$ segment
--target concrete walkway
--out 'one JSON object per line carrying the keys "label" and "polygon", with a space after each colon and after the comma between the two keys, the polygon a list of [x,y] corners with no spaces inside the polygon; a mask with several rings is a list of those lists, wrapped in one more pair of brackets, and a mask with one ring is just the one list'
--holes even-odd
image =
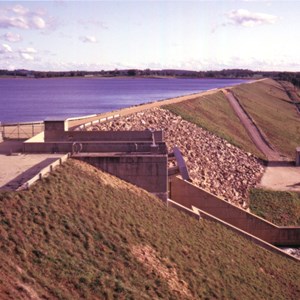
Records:
{"label": "concrete walkway", "polygon": [[241,122],[247,131],[252,140],[259,150],[267,157],[268,161],[283,161],[282,156],[278,152],[274,150],[270,144],[266,139],[260,130],[256,125],[251,118],[245,111],[238,101],[232,93],[231,91],[223,89],[223,92],[228,100],[233,109],[241,121]]}
{"label": "concrete walkway", "polygon": [[294,164],[288,163],[281,163],[275,164],[270,163],[267,167],[259,185],[259,187],[280,191],[291,191],[300,192],[300,167],[295,167]]}
{"label": "concrete walkway", "polygon": [[63,154],[21,154],[20,151],[22,148],[22,142],[16,141],[6,141],[1,143],[0,144],[0,190],[14,190],[30,179],[34,176],[39,173],[40,170],[52,163],[59,158],[63,156]]}

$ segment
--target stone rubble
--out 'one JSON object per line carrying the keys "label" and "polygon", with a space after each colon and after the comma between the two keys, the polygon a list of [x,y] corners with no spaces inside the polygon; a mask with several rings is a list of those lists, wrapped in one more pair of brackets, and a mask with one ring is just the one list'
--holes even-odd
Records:
{"label": "stone rubble", "polygon": [[197,126],[166,110],[159,108],[156,108],[118,118],[110,122],[101,123],[89,128],[88,130],[132,130],[163,129],[165,134],[165,140],[170,153],[174,145],[178,146],[186,161],[190,175],[194,184],[244,209],[248,208],[249,203],[248,198],[248,193],[251,187],[256,186],[264,172],[264,168],[260,163],[256,157],[232,145],[225,140]]}

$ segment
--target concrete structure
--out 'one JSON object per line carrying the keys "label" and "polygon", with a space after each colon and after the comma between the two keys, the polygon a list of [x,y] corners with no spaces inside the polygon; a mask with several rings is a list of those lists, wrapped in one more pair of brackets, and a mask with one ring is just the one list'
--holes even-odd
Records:
{"label": "concrete structure", "polygon": [[[279,227],[229,203],[190,183],[175,176],[176,173],[186,167],[178,149],[172,154],[176,157],[178,166],[168,170],[168,153],[162,131],[72,131],[68,130],[68,123],[64,120],[45,120],[45,132],[30,139],[23,143],[24,152],[38,153],[71,152],[72,157],[86,162],[100,169],[147,190],[165,201],[170,197],[173,206],[180,207],[193,216],[195,212],[200,218],[202,213],[208,219],[215,220],[257,242],[265,247],[264,243],[280,246],[300,246],[300,227]],[[185,168],[181,174],[189,180],[188,172]]]}
{"label": "concrete structure", "polygon": [[263,240],[268,243],[278,246],[300,246],[300,227],[279,227],[257,216],[235,206],[200,188],[195,186],[192,184],[177,177],[173,177],[169,185],[169,198],[185,207],[191,209],[195,207],[227,223]]}
{"label": "concrete structure", "polygon": [[68,129],[68,120],[45,120],[45,132],[38,135],[30,139],[23,143],[23,151],[26,153],[72,153],[72,157],[89,163],[100,169],[138,186],[154,194],[163,200],[167,200],[167,167],[168,159],[167,150],[162,131],[70,131]]}
{"label": "concrete structure", "polygon": [[205,219],[220,224],[249,240],[266,249],[275,253],[296,261],[300,260],[298,258],[289,254],[277,247],[260,239],[255,236],[248,233],[230,224],[223,221],[223,220],[219,219],[212,215],[207,213],[204,211],[192,206],[192,210],[170,199],[167,199],[167,207],[172,207],[198,220]]}
{"label": "concrete structure", "polygon": [[296,157],[295,164],[296,166],[300,166],[300,147],[297,147],[296,150]]}
{"label": "concrete structure", "polygon": [[106,172],[114,175],[124,180],[140,187],[155,195],[163,200],[167,200],[167,189],[168,185],[167,180],[167,158],[165,154],[141,154],[137,153],[133,154],[98,153],[80,153],[72,155],[75,158],[84,161]]}

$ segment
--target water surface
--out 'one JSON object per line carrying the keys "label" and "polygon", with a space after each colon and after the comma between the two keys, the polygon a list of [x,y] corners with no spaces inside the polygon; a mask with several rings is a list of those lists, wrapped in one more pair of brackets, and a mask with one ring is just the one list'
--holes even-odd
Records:
{"label": "water surface", "polygon": [[56,78],[52,79],[0,79],[0,120],[2,123],[13,122],[26,122],[43,120],[46,118],[66,118],[101,113],[135,105],[189,94],[197,93],[211,89],[234,85],[246,81],[234,79],[142,79],[109,79],[65,78]]}

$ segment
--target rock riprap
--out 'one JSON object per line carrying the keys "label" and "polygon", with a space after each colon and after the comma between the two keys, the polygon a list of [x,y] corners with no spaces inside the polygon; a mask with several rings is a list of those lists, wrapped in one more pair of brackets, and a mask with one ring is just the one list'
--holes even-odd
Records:
{"label": "rock riprap", "polygon": [[254,156],[232,145],[225,140],[197,126],[166,110],[159,108],[156,108],[118,118],[110,122],[101,123],[89,128],[88,130],[111,130],[115,131],[124,130],[132,130],[163,129],[165,134],[165,138],[169,151],[176,145],[181,151],[186,161],[190,175],[194,184],[234,204],[244,208],[248,208],[248,191],[258,183],[262,175],[264,168]]}

